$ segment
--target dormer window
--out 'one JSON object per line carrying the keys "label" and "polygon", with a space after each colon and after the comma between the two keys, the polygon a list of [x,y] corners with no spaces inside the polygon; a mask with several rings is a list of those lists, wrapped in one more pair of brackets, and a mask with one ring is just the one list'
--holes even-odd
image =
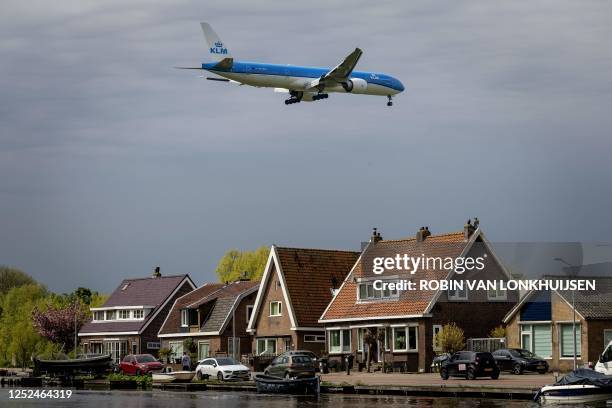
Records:
{"label": "dormer window", "polygon": [[130,319],[130,310],[123,309],[118,311],[118,319]]}
{"label": "dormer window", "polygon": [[[400,296],[398,291],[394,286],[393,290],[389,289],[389,282],[381,282],[379,281],[377,285],[374,285],[374,282],[363,282],[358,285],[358,301],[366,301],[386,299],[396,299]],[[382,286],[385,288],[382,289],[378,286]]]}
{"label": "dormer window", "polygon": [[125,283],[127,284],[124,284],[121,290],[124,291],[129,287],[129,283]]}
{"label": "dormer window", "polygon": [[103,311],[94,311],[93,314],[93,320],[96,321],[101,321],[105,320],[105,312]]}
{"label": "dormer window", "polygon": [[137,309],[133,310],[133,318],[136,319],[142,319],[144,316],[144,310],[142,309]]}

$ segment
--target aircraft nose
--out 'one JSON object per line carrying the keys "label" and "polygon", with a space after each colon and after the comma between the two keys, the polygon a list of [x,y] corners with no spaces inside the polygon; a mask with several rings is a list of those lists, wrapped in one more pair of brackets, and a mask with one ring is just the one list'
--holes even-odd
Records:
{"label": "aircraft nose", "polygon": [[396,80],[397,82],[397,88],[399,92],[403,92],[405,89],[404,85],[400,82],[402,81]]}

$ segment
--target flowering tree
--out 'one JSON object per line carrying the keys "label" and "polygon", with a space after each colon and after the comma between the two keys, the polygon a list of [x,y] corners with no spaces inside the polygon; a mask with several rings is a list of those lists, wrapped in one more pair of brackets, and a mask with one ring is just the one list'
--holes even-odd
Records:
{"label": "flowering tree", "polygon": [[75,331],[79,330],[87,319],[86,311],[85,313],[80,302],[73,302],[65,307],[50,305],[44,312],[34,307],[33,314],[33,325],[39,334],[54,343],[63,345],[66,350],[71,350],[75,348]]}

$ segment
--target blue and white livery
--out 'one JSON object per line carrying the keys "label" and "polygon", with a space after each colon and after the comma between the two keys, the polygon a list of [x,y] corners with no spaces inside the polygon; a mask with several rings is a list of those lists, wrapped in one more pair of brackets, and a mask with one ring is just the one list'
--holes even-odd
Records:
{"label": "blue and white livery", "polygon": [[323,68],[239,61],[235,61],[228,47],[219,37],[208,23],[202,22],[201,26],[208,46],[208,51],[214,62],[202,63],[201,67],[184,69],[196,69],[205,70],[219,76],[206,78],[210,80],[228,82],[259,87],[274,88],[275,92],[284,92],[291,96],[284,101],[287,105],[304,101],[315,101],[328,98],[328,94],[334,92],[370,95],[386,96],[388,100],[387,105],[392,107],[392,96],[404,91],[404,87],[398,79],[384,73],[353,71],[363,51],[357,48],[338,65],[333,68]]}

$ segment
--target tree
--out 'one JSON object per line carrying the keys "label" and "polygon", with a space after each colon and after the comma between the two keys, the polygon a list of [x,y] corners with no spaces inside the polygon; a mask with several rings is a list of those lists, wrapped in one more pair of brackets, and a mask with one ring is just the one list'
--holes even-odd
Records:
{"label": "tree", "polygon": [[13,288],[29,284],[36,284],[35,280],[30,276],[24,272],[18,269],[9,267],[8,266],[0,265],[0,295],[4,295]]}
{"label": "tree", "polygon": [[489,334],[489,337],[494,338],[505,338],[506,336],[506,328],[501,325],[497,327],[493,328]]}
{"label": "tree", "polygon": [[221,282],[231,282],[242,278],[246,278],[252,280],[257,280],[261,278],[269,254],[269,250],[265,245],[253,251],[241,251],[236,249],[232,249],[226,252],[219,262],[215,272]]}
{"label": "tree", "polygon": [[369,328],[365,330],[364,337],[364,342],[367,347],[367,355],[366,360],[367,358],[366,365],[368,374],[370,372],[371,364],[371,359],[372,357],[371,352],[372,348],[376,345],[377,341],[377,337],[373,329]]}
{"label": "tree", "polygon": [[65,347],[65,350],[71,350],[76,347],[75,340],[75,333],[80,329],[87,319],[87,315],[80,302],[75,301],[65,307],[57,306],[51,304],[47,305],[47,310],[35,307],[32,313],[33,325],[39,334],[54,343],[61,344]]}
{"label": "tree", "polygon": [[461,350],[465,347],[465,342],[464,331],[454,323],[450,323],[442,327],[442,328],[438,333],[436,339],[443,352],[449,353],[451,354]]}

